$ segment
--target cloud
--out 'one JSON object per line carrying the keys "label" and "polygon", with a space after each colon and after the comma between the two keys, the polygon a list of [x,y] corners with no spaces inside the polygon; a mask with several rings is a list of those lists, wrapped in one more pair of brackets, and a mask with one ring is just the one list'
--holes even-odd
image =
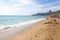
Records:
{"label": "cloud", "polygon": [[[43,13],[43,12],[48,12],[48,10],[50,10],[51,9],[52,11],[57,11],[57,10],[60,10],[60,1],[59,0],[58,1],[55,0],[55,1],[53,0],[53,2],[49,0],[43,1],[41,0],[40,1],[38,0],[38,1],[35,0],[0,0],[0,15],[30,15],[34,13],[38,13],[39,12]],[[45,2],[48,1],[48,3],[45,3]],[[37,3],[37,2],[41,2],[41,3]],[[49,2],[50,1],[50,2]],[[45,3],[45,4],[44,3]]]}
{"label": "cloud", "polygon": [[18,0],[18,2],[20,2],[22,4],[33,4],[32,0]]}
{"label": "cloud", "polygon": [[35,3],[40,4],[46,4],[53,3],[51,4],[58,2],[60,2],[60,0],[35,0]]}

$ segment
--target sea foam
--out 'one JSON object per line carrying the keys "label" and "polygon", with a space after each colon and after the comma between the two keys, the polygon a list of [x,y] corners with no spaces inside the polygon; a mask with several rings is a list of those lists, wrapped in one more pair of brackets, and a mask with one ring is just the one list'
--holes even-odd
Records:
{"label": "sea foam", "polygon": [[[15,25],[8,25],[0,26],[0,30],[4,30],[16,27],[24,28],[28,28],[25,26],[29,25],[27,26],[33,25],[42,20],[46,18],[41,18],[43,19],[37,19],[25,22],[22,22]],[[26,27],[21,27],[24,26]]]}

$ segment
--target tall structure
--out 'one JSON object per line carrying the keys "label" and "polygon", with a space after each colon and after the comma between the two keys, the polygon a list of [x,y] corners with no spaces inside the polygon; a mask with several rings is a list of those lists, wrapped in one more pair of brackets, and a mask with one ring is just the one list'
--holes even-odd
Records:
{"label": "tall structure", "polygon": [[52,12],[50,9],[49,12],[50,16]]}

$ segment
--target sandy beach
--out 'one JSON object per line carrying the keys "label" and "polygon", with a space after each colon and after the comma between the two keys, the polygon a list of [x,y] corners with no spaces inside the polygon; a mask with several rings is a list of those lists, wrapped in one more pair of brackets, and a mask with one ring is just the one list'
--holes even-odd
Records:
{"label": "sandy beach", "polygon": [[[21,29],[21,27],[16,27],[14,29],[13,28],[8,30],[5,30],[0,32],[0,40],[60,40],[60,19],[57,18],[52,18],[52,19],[51,18],[47,18],[48,19],[41,20],[36,22],[38,22],[31,23],[27,25],[23,25],[22,27],[23,27],[23,29]],[[21,31],[22,30],[22,31]]]}
{"label": "sandy beach", "polygon": [[27,29],[22,32],[18,32],[17,34],[13,35],[7,39],[10,40],[60,40],[60,20],[58,19],[57,18],[57,23],[53,23],[55,22],[46,24],[43,22],[46,22],[46,20],[41,21]]}
{"label": "sandy beach", "polygon": [[[3,28],[0,30],[0,40],[7,40],[10,36],[16,35],[17,33],[21,33],[23,31],[33,26],[33,25],[37,24],[40,21],[44,19],[37,19],[37,20],[32,20],[32,21],[24,22],[24,23],[19,23],[19,24],[17,24],[16,26],[14,25],[13,26],[11,25],[11,26],[6,26],[6,28]],[[9,27],[9,28],[8,28]],[[6,28],[7,28],[7,29]]]}
{"label": "sandy beach", "polygon": [[0,0],[0,40],[60,40],[60,0]]}

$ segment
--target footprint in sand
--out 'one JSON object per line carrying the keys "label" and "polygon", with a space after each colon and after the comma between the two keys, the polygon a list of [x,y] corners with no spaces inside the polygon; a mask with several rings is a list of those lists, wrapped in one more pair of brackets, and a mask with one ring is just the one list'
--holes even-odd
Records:
{"label": "footprint in sand", "polygon": [[44,36],[42,33],[41,35],[39,31],[37,32],[34,34],[33,33],[32,40],[39,40],[43,38],[42,36]]}
{"label": "footprint in sand", "polygon": [[54,39],[49,37],[48,31],[45,29],[44,31],[43,29],[41,30],[39,32],[39,30],[35,32],[32,36],[31,40],[54,40]]}

